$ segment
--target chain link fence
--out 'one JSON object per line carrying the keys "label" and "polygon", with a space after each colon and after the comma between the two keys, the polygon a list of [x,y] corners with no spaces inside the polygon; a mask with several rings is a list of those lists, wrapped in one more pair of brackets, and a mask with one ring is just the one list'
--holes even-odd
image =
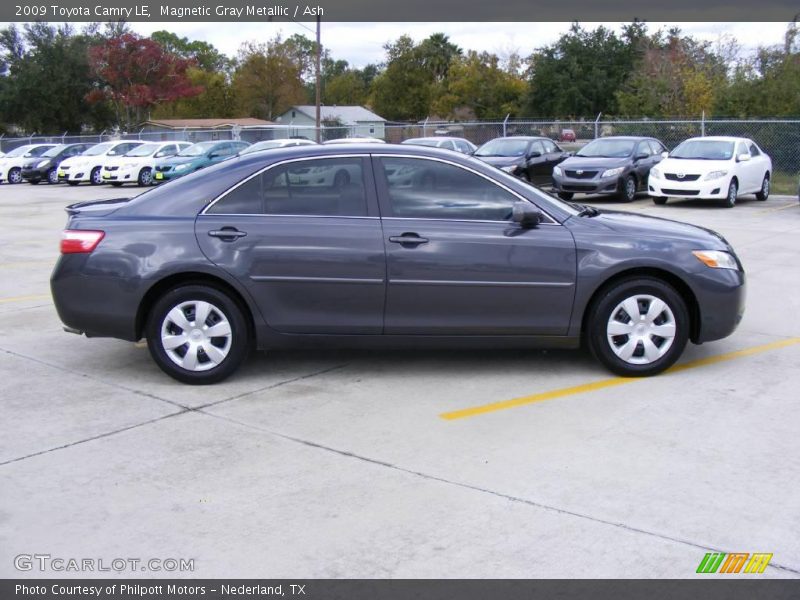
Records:
{"label": "chain link fence", "polygon": [[[689,137],[718,135],[746,137],[752,139],[770,155],[776,172],[793,176],[800,172],[800,119],[788,120],[720,120],[714,119],[678,120],[621,120],[580,119],[576,120],[515,120],[476,122],[454,122],[388,123],[377,128],[374,136],[391,143],[399,143],[411,138],[443,135],[465,138],[478,145],[497,137],[521,135],[542,135],[561,142],[567,129],[575,133],[576,142],[564,142],[565,149],[575,150],[592,139],[614,135],[649,136],[660,139],[670,150]],[[193,142],[238,139],[252,143],[267,140],[301,137],[316,140],[316,127],[276,126],[207,129],[143,130],[137,133],[103,132],[98,134],[12,137],[0,136],[0,151],[6,152],[20,145],[38,142],[51,143],[100,142],[109,140],[134,139],[145,141],[161,141],[172,140]],[[322,126],[321,137],[323,141],[356,136],[363,126]]]}

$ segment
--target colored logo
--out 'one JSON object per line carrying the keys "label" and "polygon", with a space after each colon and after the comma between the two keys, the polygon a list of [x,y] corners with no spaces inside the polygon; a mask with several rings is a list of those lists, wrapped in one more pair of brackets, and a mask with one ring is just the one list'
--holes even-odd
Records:
{"label": "colored logo", "polygon": [[742,572],[748,574],[763,573],[773,556],[773,553],[707,553],[701,561],[695,572],[704,574],[719,573],[729,574]]}

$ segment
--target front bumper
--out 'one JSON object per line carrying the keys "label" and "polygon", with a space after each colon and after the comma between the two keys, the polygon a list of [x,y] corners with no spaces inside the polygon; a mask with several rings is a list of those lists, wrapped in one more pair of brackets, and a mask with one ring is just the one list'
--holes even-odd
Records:
{"label": "front bumper", "polygon": [[59,182],[86,182],[90,180],[91,168],[87,167],[82,167],[76,168],[71,166],[66,168],[60,167],[57,170],[57,174]]}
{"label": "front bumper", "polygon": [[47,174],[49,169],[29,168],[23,168],[21,172],[23,179],[27,181],[39,181],[47,178]]}
{"label": "front bumper", "polygon": [[730,335],[736,330],[744,315],[746,296],[746,280],[744,272],[727,269],[707,269],[699,273],[695,273],[693,280],[693,288],[697,299],[700,316],[698,329],[691,338],[694,343],[701,343],[721,339]]}
{"label": "front bumper", "polygon": [[135,183],[138,179],[138,171],[132,167],[124,168],[126,167],[120,167],[113,170],[103,169],[101,173],[101,179],[105,182]]}
{"label": "front bumper", "polygon": [[570,177],[564,175],[558,176],[553,174],[553,187],[556,192],[583,193],[590,194],[616,194],[619,190],[619,185],[620,179],[619,175],[604,178],[597,176],[590,179],[586,179]]}
{"label": "front bumper", "polygon": [[698,198],[696,199],[726,199],[730,181],[729,177],[708,181],[699,180],[690,182],[684,181],[675,181],[662,178],[657,179],[651,176],[648,182],[648,192],[650,196],[665,197]]}
{"label": "front bumper", "polygon": [[178,178],[191,172],[191,169],[187,169],[180,171],[176,171],[175,169],[171,169],[167,171],[160,171],[156,169],[153,175],[153,182],[157,184],[163,182]]}

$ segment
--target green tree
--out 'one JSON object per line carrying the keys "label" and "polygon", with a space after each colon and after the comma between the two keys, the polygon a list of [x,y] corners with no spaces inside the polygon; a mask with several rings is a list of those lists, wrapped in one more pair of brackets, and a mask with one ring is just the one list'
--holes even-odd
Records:
{"label": "green tree", "polygon": [[412,39],[404,34],[393,43],[389,43],[384,46],[387,56],[387,65],[384,71],[375,78],[372,84],[370,102],[374,110],[383,117],[392,120],[415,120],[423,118],[428,115],[433,97],[435,77],[432,71],[424,66],[422,57]]}
{"label": "green tree", "polygon": [[189,39],[161,29],[151,34],[150,38],[160,44],[166,52],[194,61],[196,66],[208,72],[228,72],[232,66],[232,61],[212,45],[204,41]]}

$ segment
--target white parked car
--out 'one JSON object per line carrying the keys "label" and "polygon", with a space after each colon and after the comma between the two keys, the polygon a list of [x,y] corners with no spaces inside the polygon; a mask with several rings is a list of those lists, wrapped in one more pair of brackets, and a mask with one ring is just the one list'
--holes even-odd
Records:
{"label": "white parked car", "polygon": [[12,149],[2,158],[0,158],[0,183],[6,182],[14,184],[23,182],[21,173],[23,164],[27,159],[39,157],[47,151],[57,145],[55,144],[28,144]]}
{"label": "white parked car", "polygon": [[435,136],[433,137],[412,138],[403,141],[402,144],[417,145],[443,148],[456,151],[465,154],[472,154],[478,148],[473,144],[464,138],[445,136]]}
{"label": "white parked car", "polygon": [[139,146],[144,142],[138,141],[114,141],[96,144],[79,155],[66,159],[60,163],[57,173],[59,182],[66,182],[71,185],[77,185],[82,182],[88,181],[93,185],[103,184],[101,171],[103,165],[109,157],[122,156],[134,148]]}
{"label": "white parked car", "polygon": [[146,186],[152,184],[156,160],[171,157],[192,145],[190,142],[164,141],[166,142],[149,142],[143,143],[121,156],[109,156],[105,161],[102,168],[101,177],[103,182],[116,186],[120,186],[126,183],[134,183],[140,186]]}
{"label": "white parked car", "polygon": [[249,146],[240,152],[240,155],[247,154],[254,152],[278,148],[291,147],[305,145],[316,145],[316,142],[307,139],[299,138],[289,138],[285,139],[267,140],[255,143]]}
{"label": "white parked car", "polygon": [[384,140],[376,138],[364,137],[351,137],[347,138],[341,138],[333,139],[322,142],[324,144],[356,143],[354,144],[363,143],[386,143]]}
{"label": "white parked car", "polygon": [[769,197],[772,166],[771,158],[750,139],[735,137],[701,137],[688,139],[675,148],[666,158],[649,171],[648,192],[656,204],[664,204],[669,197],[708,199],[721,199],[725,207],[734,207],[738,196],[754,193],[758,200],[765,200]]}

